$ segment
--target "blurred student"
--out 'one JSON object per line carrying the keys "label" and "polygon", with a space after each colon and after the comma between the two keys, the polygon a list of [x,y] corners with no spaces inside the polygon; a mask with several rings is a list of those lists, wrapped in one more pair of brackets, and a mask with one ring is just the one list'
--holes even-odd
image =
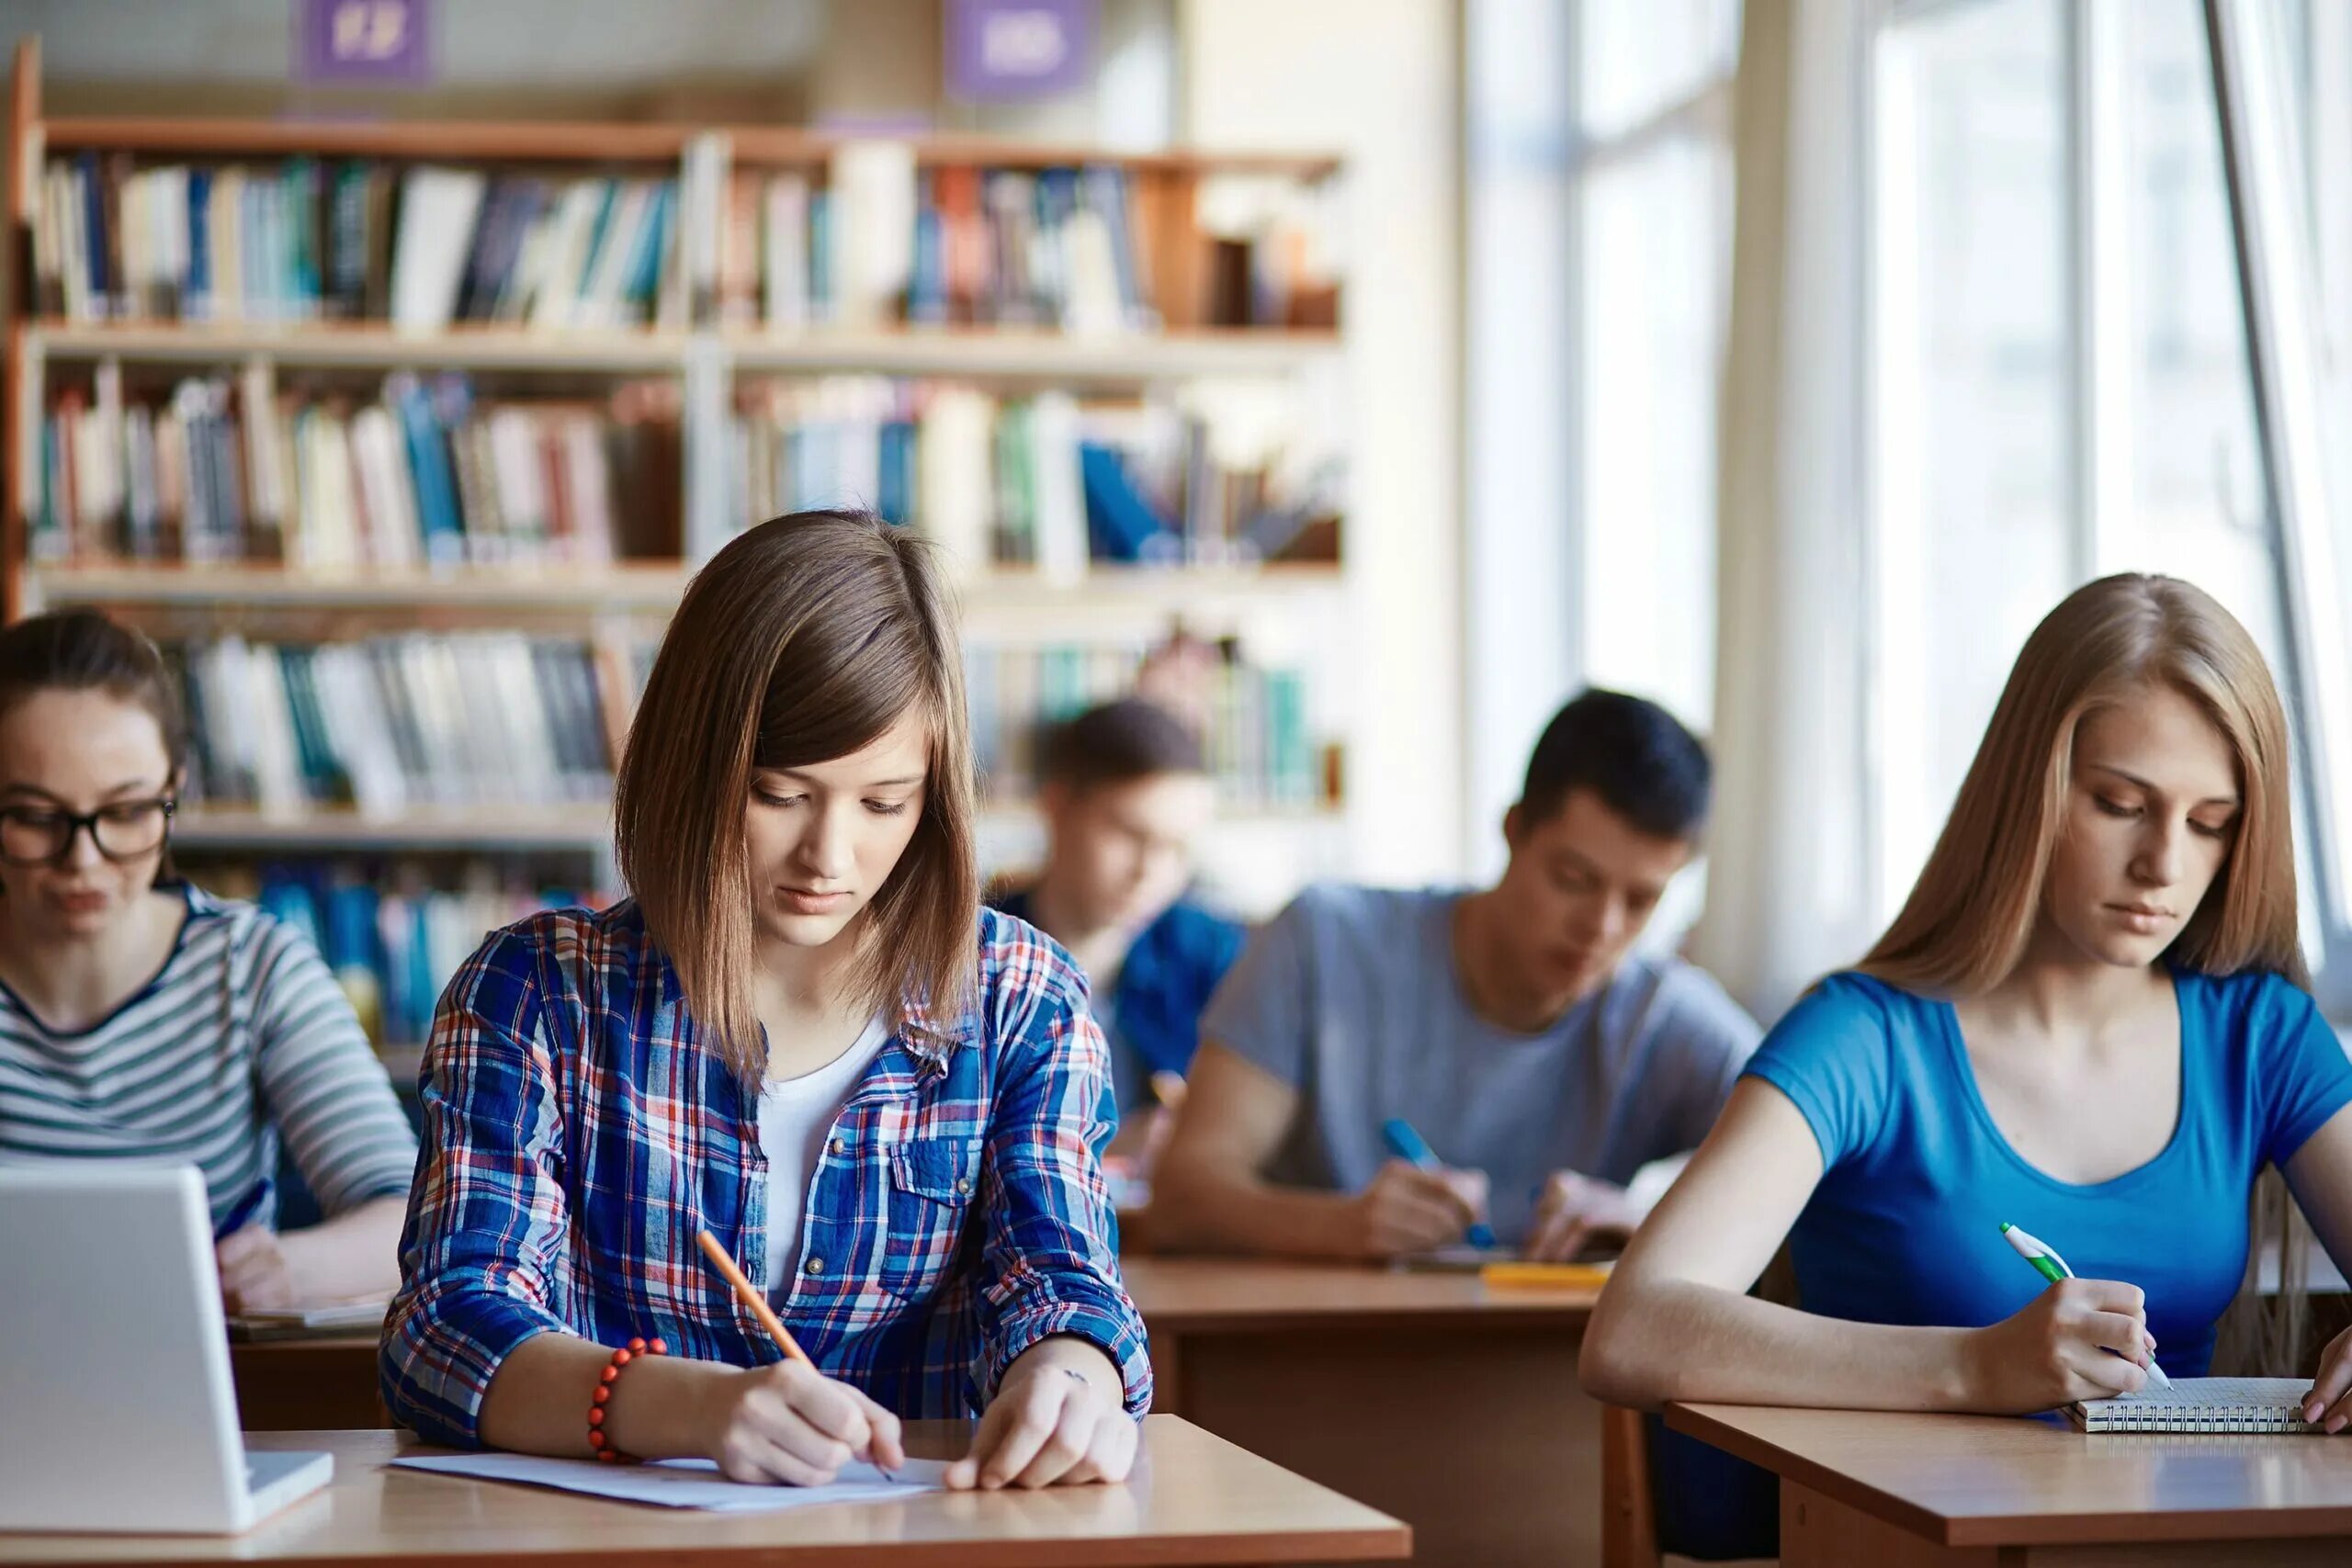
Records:
{"label": "blurred student", "polygon": [[1113,1087],[1122,1130],[1112,1149],[1147,1166],[1155,1134],[1167,1125],[1163,1100],[1173,1099],[1197,1049],[1200,1013],[1242,947],[1243,928],[1189,896],[1192,842],[1215,810],[1215,795],[1198,739],[1183,722],[1156,703],[1131,697],[1095,707],[1056,728],[1046,739],[1039,763],[1039,806],[1047,829],[1044,863],[1034,880],[994,896],[994,907],[1038,927],[1067,948],[1090,980],[1091,1007],[1110,1044]]}
{"label": "blurred student", "polygon": [[[547,1454],[707,1458],[738,1481],[822,1483],[854,1456],[900,1463],[900,1417],[982,1416],[972,1452],[947,1474],[955,1487],[1115,1482],[1126,1475],[1151,1388],[1145,1335],[1119,1276],[1099,1154],[1107,1138],[1105,1049],[1073,967],[1027,927],[980,907],[973,838],[974,779],[958,640],[937,570],[920,539],[864,513],[812,512],[771,520],[729,543],[690,583],[641,696],[616,791],[618,865],[635,897],[603,911],[550,911],[492,934],[444,994],[424,1068],[424,1149],[381,1362],[391,1413],[435,1441]],[[733,1256],[815,1362],[786,1361],[696,1249],[705,1230]],[[673,1353],[615,1357],[657,1338]]]}
{"label": "blurred student", "polygon": [[[1594,1238],[1627,1234],[1642,1216],[1625,1184],[1642,1165],[1690,1150],[1711,1125],[1757,1036],[1757,1027],[1708,975],[1670,957],[1637,956],[1630,950],[1674,875],[1690,860],[1708,807],[1711,766],[1702,744],[1661,708],[1633,696],[1592,689],[1565,705],[1537,741],[1520,799],[1504,817],[1509,866],[1492,888],[1394,891],[1329,884],[1308,889],[1250,942],[1207,1011],[1184,1109],[1159,1164],[1150,1224],[1158,1246],[1377,1259],[1456,1243],[1478,1219],[1531,1258],[1566,1258]],[[1443,1164],[1427,1170],[1392,1156],[1382,1131],[1392,1117],[1410,1123]]]}
{"label": "blurred student", "polygon": [[[0,631],[0,1158],[161,1158],[196,1163],[208,1183],[224,1303],[232,1312],[390,1293],[397,1279],[395,1246],[415,1157],[416,1142],[351,1007],[306,937],[249,904],[215,898],[173,875],[168,836],[187,760],[187,734],[170,675],[148,639],[93,611],[36,615]],[[328,1217],[305,1230],[277,1234],[273,1187],[283,1147]]]}
{"label": "blurred student", "polygon": [[[2352,1062],[2307,991],[2298,934],[2288,726],[2267,668],[2244,628],[2202,591],[2171,579],[2124,574],[2086,585],[2055,607],[2023,648],[1940,837],[1903,910],[1858,969],[1824,979],[1771,1031],[1713,1133],[1617,1268],[1582,1348],[1583,1382],[1597,1396],[1632,1405],[1696,1398],[1776,1404],[2023,1414],[2142,1389],[2152,1357],[2174,1379],[2205,1374],[2222,1315],[2247,1274],[2250,1195],[2264,1166],[2277,1166],[2332,1258],[2352,1268]],[[2337,1431],[2352,1421],[2352,1332],[2325,1349],[2304,1415]],[[2007,1222],[2064,1255],[2081,1277],[2046,1285],[2003,1239]],[[1802,1310],[1745,1293],[1786,1237]]]}

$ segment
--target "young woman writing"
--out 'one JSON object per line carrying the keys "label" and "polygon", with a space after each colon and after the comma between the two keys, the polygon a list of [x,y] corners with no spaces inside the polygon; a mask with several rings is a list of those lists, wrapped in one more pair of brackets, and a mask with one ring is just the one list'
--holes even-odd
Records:
{"label": "young woman writing", "polygon": [[[559,1455],[705,1456],[737,1480],[821,1483],[855,1454],[899,1463],[900,1417],[983,1414],[972,1453],[947,1472],[957,1487],[1120,1480],[1128,1472],[1150,1386],[1143,1330],[1119,1279],[1098,1154],[1109,1135],[1106,1050],[1069,961],[1025,924],[980,909],[973,837],[974,783],[958,647],[942,583],[921,541],[861,513],[808,513],[774,520],[732,541],[692,582],[664,639],[632,728],[615,800],[620,866],[634,897],[608,910],[551,912],[494,934],[444,994],[424,1067],[425,1145],[383,1350],[383,1387],[394,1416],[437,1440]],[[696,1248],[706,1229],[739,1261],[815,1362],[787,1361]],[[670,1354],[616,1354],[635,1340]]]}

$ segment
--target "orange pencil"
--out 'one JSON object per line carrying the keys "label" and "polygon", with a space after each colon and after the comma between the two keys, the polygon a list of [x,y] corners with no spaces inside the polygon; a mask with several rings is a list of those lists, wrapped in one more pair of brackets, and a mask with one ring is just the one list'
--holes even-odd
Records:
{"label": "orange pencil", "polygon": [[[789,1358],[814,1368],[814,1364],[758,1291],[753,1287],[734,1260],[707,1231],[697,1231],[696,1242],[714,1267],[730,1284],[741,1301],[756,1315],[779,1348]],[[895,1471],[876,1466],[886,1480],[897,1481]]]}
{"label": "orange pencil", "polygon": [[756,1315],[779,1348],[789,1358],[813,1367],[812,1361],[729,1255],[707,1230],[697,1232],[697,1244],[719,1273],[729,1282],[741,1303]]}

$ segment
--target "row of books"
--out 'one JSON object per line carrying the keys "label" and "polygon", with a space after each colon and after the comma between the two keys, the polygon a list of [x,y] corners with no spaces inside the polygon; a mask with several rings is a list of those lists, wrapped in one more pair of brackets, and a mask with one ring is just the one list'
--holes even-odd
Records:
{"label": "row of books", "polygon": [[[322,644],[270,644],[232,637],[166,645],[187,705],[191,739],[190,803],[291,816],[320,808],[352,808],[369,818],[393,818],[414,807],[536,807],[607,801],[622,740],[656,646],[617,634],[588,641],[501,631],[396,636]],[[1148,649],[1102,645],[967,646],[966,656],[970,718],[982,780],[992,799],[1019,799],[1033,795],[1038,728],[1134,689]],[[1224,798],[1239,805],[1306,805],[1318,799],[1317,755],[1301,673],[1251,666],[1235,650],[1212,671],[1199,705],[1207,750]]]}
{"label": "row of books", "polygon": [[[1150,649],[1101,644],[967,648],[967,686],[976,759],[992,797],[1026,798],[1035,794],[1037,749],[1046,729],[1091,705],[1134,692]],[[1305,676],[1293,669],[1258,667],[1228,649],[1195,696],[1206,759],[1225,805],[1244,807],[1304,807],[1323,801],[1320,740],[1313,729]]]}
{"label": "row of books", "polygon": [[190,801],[289,815],[318,807],[353,807],[371,817],[395,817],[415,807],[535,807],[602,802],[610,796],[616,740],[624,734],[638,673],[628,649],[614,645],[498,631],[397,636],[315,645],[276,645],[231,637],[167,646],[184,696],[191,739]]}
{"label": "row of books", "polygon": [[[45,416],[28,547],[35,562],[280,560],[316,570],[677,558],[683,543],[682,438],[674,388],[661,382],[624,383],[599,400],[481,399],[465,376],[394,373],[375,400],[275,391],[264,370],[197,378],[128,397],[118,362],[99,363],[88,387],[60,390]],[[792,510],[857,503],[923,530],[962,563],[1037,567],[1052,579],[1074,578],[1090,563],[1243,564],[1293,554],[1311,528],[1336,521],[1342,474],[1332,447],[1236,438],[1213,400],[1082,401],[1060,392],[1001,398],[959,384],[831,376],[758,386],[742,398],[729,431],[729,515],[745,525]]]}
{"label": "row of books", "polygon": [[554,328],[684,323],[677,263],[677,181],[655,177],[492,177],[474,169],[292,157],[278,164],[136,164],[130,154],[85,152],[46,166],[33,237],[34,299],[43,314],[78,321],[111,320],[286,322],[327,319],[387,320],[402,330],[435,331],[458,320]]}
{"label": "row of books", "polygon": [[596,401],[537,400],[480,404],[465,377],[390,376],[376,400],[273,393],[264,373],[186,378],[153,398],[126,397],[117,364],[98,365],[88,393],[71,388],[58,394],[43,422],[41,480],[32,511],[29,549],[33,560],[282,561],[317,570],[522,562],[605,563],[619,556],[676,556],[681,544],[681,445],[673,397],[660,384],[625,384]]}
{"label": "row of books", "polygon": [[1341,476],[1337,457],[1284,446],[1227,439],[1208,408],[1158,397],[1139,402],[1083,401],[1059,391],[999,398],[970,387],[853,376],[775,383],[742,400],[731,434],[731,513],[749,522],[799,509],[854,502],[921,529],[961,561],[1037,567],[1049,580],[1077,577],[1090,561],[1164,564],[1247,564],[1288,554],[1313,525],[1336,521]]}
{"label": "row of books", "polygon": [[[1333,326],[1339,289],[1331,195],[1320,182],[1262,175],[1214,175],[1201,180],[1190,205],[1138,202],[1128,170],[1109,164],[1037,170],[977,165],[921,166],[910,143],[871,141],[844,143],[823,169],[719,173],[717,145],[696,141],[683,175],[492,174],[472,167],[294,156],[278,163],[140,164],[127,152],[52,159],[42,171],[31,254],[36,308],[51,319],[220,321],[387,321],[403,331],[435,332],[459,321],[553,329],[687,325],[693,320],[786,332],[816,324],[1012,326],[1108,333],[1172,326]],[[1150,264],[1172,242],[1204,250],[1182,282],[1196,298],[1164,298]],[[1182,236],[1158,234],[1147,207],[1191,226]]]}

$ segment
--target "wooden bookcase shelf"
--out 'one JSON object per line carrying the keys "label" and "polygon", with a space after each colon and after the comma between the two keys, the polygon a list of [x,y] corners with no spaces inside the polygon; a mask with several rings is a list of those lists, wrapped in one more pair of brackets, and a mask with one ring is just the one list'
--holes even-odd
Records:
{"label": "wooden bookcase shelf", "polygon": [[[151,625],[243,631],[254,640],[422,629],[544,627],[614,615],[659,620],[674,609],[695,558],[734,530],[729,445],[757,387],[836,376],[975,389],[1009,402],[1068,391],[1121,406],[1178,397],[1195,384],[1317,378],[1320,392],[1344,373],[1346,347],[1330,289],[1265,325],[1211,325],[1262,313],[1211,308],[1236,281],[1217,273],[1203,188],[1217,180],[1289,182],[1318,188],[1346,173],[1334,153],[1187,149],[1146,152],[952,135],[914,138],[901,145],[924,186],[997,170],[1043,189],[1063,171],[1106,171],[1123,193],[1136,254],[1118,256],[1121,288],[1149,287],[1149,310],[1123,292],[1118,331],[960,323],[1001,310],[951,311],[956,322],[898,323],[853,310],[793,327],[745,321],[690,268],[728,245],[729,180],[820,182],[870,141],[783,127],[712,124],[304,120],[43,115],[38,39],[18,43],[10,85],[6,152],[14,178],[5,238],[18,259],[33,256],[32,226],[51,212],[42,184],[53,159],[117,175],[178,164],[220,167],[352,161],[402,173],[427,165],[551,181],[665,182],[673,189],[681,286],[637,327],[557,328],[466,321],[410,333],[379,320],[74,319],[39,314],[31,267],[19,266],[0,376],[0,615],[85,604],[120,611]],[[87,397],[104,376],[147,395],[181,378],[225,378],[244,396],[343,399],[396,372],[447,372],[549,402],[650,390],[676,418],[680,557],[599,566],[357,567],[334,571],[264,563],[172,564],[88,558],[30,559],[30,511],[46,472],[43,423],[53,397]],[[973,572],[959,583],[968,624],[1002,638],[1132,645],[1137,626],[1273,624],[1300,612],[1345,630],[1349,571],[1337,559],[1250,566],[1144,566],[1093,562],[1077,576],[1006,566]],[[376,818],[329,809],[288,815],[191,805],[175,827],[179,845],[214,857],[608,851],[608,805],[428,808]],[[1332,805],[1228,812],[1222,822],[1254,847],[1288,832],[1329,834],[1346,829],[1345,808]],[[1347,673],[1337,644],[1316,655],[1317,672]],[[1023,807],[990,807],[996,829],[1017,829]]]}

